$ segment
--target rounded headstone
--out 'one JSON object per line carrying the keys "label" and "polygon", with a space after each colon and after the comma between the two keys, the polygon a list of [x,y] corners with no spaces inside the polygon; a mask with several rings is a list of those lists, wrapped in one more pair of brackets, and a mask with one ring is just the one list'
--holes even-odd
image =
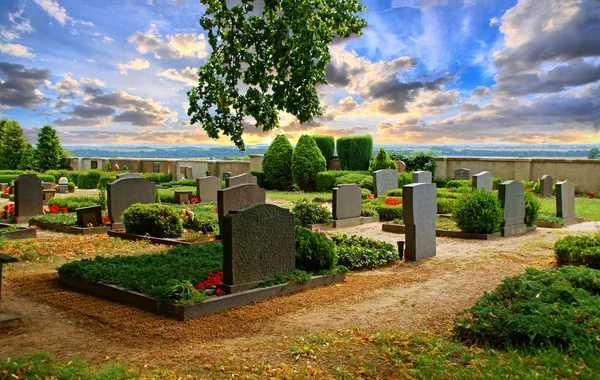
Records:
{"label": "rounded headstone", "polygon": [[113,164],[112,167],[112,171],[119,171],[120,169],[118,164]]}
{"label": "rounded headstone", "polygon": [[396,161],[397,170],[399,173],[403,173],[406,172],[406,163],[405,163],[402,161]]}
{"label": "rounded headstone", "polygon": [[69,178],[64,177],[60,177],[58,183],[60,185],[68,185],[69,180],[67,179]]}

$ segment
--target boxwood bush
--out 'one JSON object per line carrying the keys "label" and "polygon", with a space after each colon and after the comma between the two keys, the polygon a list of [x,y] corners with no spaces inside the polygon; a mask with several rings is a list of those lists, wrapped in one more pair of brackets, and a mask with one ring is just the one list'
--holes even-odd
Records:
{"label": "boxwood bush", "polygon": [[382,146],[379,151],[373,158],[370,162],[369,169],[371,173],[378,170],[388,169],[392,169],[397,170],[397,166],[395,162],[391,159],[389,155]]}
{"label": "boxwood bush", "polygon": [[373,191],[373,180],[371,175],[361,174],[357,172],[350,172],[352,173],[341,176],[336,179],[336,186],[342,184],[351,184],[353,183],[358,185],[359,187]]}
{"label": "boxwood bush", "polygon": [[393,245],[372,239],[354,235],[350,237],[346,235],[336,234],[330,234],[337,248],[338,264],[343,265],[350,269],[367,269],[374,268],[392,263],[399,259],[399,254]]}
{"label": "boxwood bush", "polygon": [[141,177],[150,181],[156,184],[173,181],[173,178],[171,174],[159,173],[140,173]]}
{"label": "boxwood bush", "polygon": [[481,190],[479,191],[472,191],[462,194],[458,199],[453,211],[453,218],[457,223],[458,227],[465,232],[485,234],[493,233],[499,231],[500,225],[504,218],[504,214],[498,197],[491,193]]}
{"label": "boxwood bush", "polygon": [[448,198],[438,198],[437,201],[437,210],[438,214],[447,214],[452,213],[458,201],[456,199]]}
{"label": "boxwood bush", "polygon": [[387,196],[400,197],[402,197],[403,191],[402,187],[397,189],[395,189],[388,191]]}
{"label": "boxwood bush", "polygon": [[294,182],[301,190],[308,191],[316,191],[316,177],[319,172],[325,171],[327,166],[324,158],[312,137],[308,135],[302,135],[299,140],[292,154],[292,170]]}
{"label": "boxwood bush", "polygon": [[122,217],[125,228],[128,233],[142,235],[148,235],[161,238],[171,238],[180,236],[183,231],[183,223],[177,211],[173,208],[169,206],[160,204],[134,204],[124,211]]}
{"label": "boxwood bush", "polygon": [[84,207],[89,207],[93,206],[100,205],[100,203],[97,197],[79,196],[68,196],[70,197],[59,198],[55,197],[48,199],[48,206],[56,205],[62,208],[62,207],[66,208],[70,212],[75,212],[76,209]]}
{"label": "boxwood bush", "polygon": [[295,223],[298,225],[307,225],[325,223],[332,219],[332,213],[327,209],[319,205],[312,202],[305,198],[297,201],[295,203],[292,211],[294,216]]}
{"label": "boxwood bush", "polygon": [[279,134],[273,141],[265,152],[262,164],[262,168],[266,182],[268,183],[270,188],[283,191],[291,189],[293,184],[292,165],[292,155],[294,150],[291,144],[285,135]]}
{"label": "boxwood bush", "polygon": [[538,348],[542,346],[553,346],[577,353],[590,349],[597,352],[600,348],[600,313],[600,271],[584,267],[565,266],[557,270],[540,271],[532,268],[527,269],[525,274],[507,278],[493,291],[484,295],[466,314],[455,321],[454,331],[457,336],[470,341],[477,341],[497,346]]}
{"label": "boxwood bush", "polygon": [[329,192],[339,183],[338,178],[344,176],[351,174],[354,175],[358,174],[363,175],[366,177],[372,177],[368,171],[324,171],[318,173],[316,177],[316,190],[319,192]]}
{"label": "boxwood bush", "polygon": [[325,159],[328,166],[330,160],[333,158],[335,150],[335,141],[333,136],[319,135],[314,135],[312,136]]}
{"label": "boxwood bush", "polygon": [[348,136],[339,138],[336,143],[337,153],[343,170],[369,170],[369,164],[373,151],[373,141],[371,135],[362,135],[360,136]]}
{"label": "boxwood bush", "polygon": [[446,188],[453,189],[464,187],[472,188],[472,181],[470,180],[457,180],[453,179],[446,182]]}
{"label": "boxwood bush", "polygon": [[324,270],[332,269],[337,263],[336,247],[333,241],[324,233],[318,232],[314,232],[306,228],[297,225],[295,230],[296,248],[296,268],[307,271],[316,272]]}
{"label": "boxwood bush", "polygon": [[580,265],[585,263],[582,257],[583,252],[591,248],[600,247],[600,233],[593,236],[567,236],[556,241],[554,247],[555,256],[559,265]]}
{"label": "boxwood bush", "polygon": [[538,219],[539,213],[541,207],[541,203],[533,194],[526,190],[524,196],[525,204],[525,216],[524,223],[528,226],[533,226]]}
{"label": "boxwood bush", "polygon": [[379,216],[380,221],[391,221],[397,219],[403,219],[403,209],[401,205],[394,206],[382,205],[378,205],[380,206],[375,206],[375,210]]}

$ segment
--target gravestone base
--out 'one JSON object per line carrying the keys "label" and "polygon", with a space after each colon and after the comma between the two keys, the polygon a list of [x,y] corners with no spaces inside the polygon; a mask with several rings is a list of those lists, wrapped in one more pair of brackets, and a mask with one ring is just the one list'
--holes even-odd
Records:
{"label": "gravestone base", "polygon": [[514,225],[502,227],[501,226],[500,230],[502,237],[514,237],[523,235],[527,233],[527,227],[524,223],[519,225]]}
{"label": "gravestone base", "polygon": [[573,218],[569,218],[563,219],[563,225],[564,227],[584,222],[586,220],[582,217],[571,217]]}
{"label": "gravestone base", "polygon": [[405,231],[406,243],[405,247],[406,251],[405,256],[406,261],[416,261],[436,256],[436,238],[435,225],[433,229],[428,229],[413,224],[411,225],[405,225]]}
{"label": "gravestone base", "polygon": [[356,226],[365,224],[370,223],[374,223],[379,222],[379,217],[357,217],[359,218],[354,218],[338,220],[334,220],[333,223],[333,228],[343,228]]}
{"label": "gravestone base", "polygon": [[21,316],[15,313],[3,311],[0,311],[0,324],[6,323],[19,320],[21,319]]}
{"label": "gravestone base", "polygon": [[264,281],[254,281],[256,282],[251,282],[247,283],[231,285],[221,284],[217,285],[217,288],[222,290],[227,294],[232,294],[242,292],[251,289],[255,287],[262,282],[266,282]]}
{"label": "gravestone base", "polygon": [[33,216],[22,216],[20,217],[15,217],[14,219],[14,223],[19,224],[24,223],[28,223],[30,218]]}
{"label": "gravestone base", "polygon": [[56,188],[56,192],[59,193],[68,193],[68,185],[57,185]]}

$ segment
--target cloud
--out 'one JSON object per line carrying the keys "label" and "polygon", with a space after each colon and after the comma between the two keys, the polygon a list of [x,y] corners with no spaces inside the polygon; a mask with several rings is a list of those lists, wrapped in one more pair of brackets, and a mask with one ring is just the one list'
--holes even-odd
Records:
{"label": "cloud", "polygon": [[106,44],[110,44],[110,43],[114,42],[114,39],[111,38],[107,36],[104,36],[102,40],[102,42]]}
{"label": "cloud", "polygon": [[491,93],[489,88],[485,86],[479,86],[474,89],[473,88],[472,95],[474,97],[482,97],[489,96]]}
{"label": "cloud", "polygon": [[198,77],[197,70],[190,67],[187,67],[181,70],[173,69],[168,69],[161,72],[157,72],[158,75],[165,78],[175,81],[181,82],[190,85],[195,85],[198,81]]}
{"label": "cloud", "polygon": [[120,63],[116,66],[121,74],[125,75],[127,74],[127,70],[142,70],[147,69],[151,66],[150,65],[149,61],[144,60],[140,59],[135,59],[123,64],[124,63]]}
{"label": "cloud", "polygon": [[30,20],[22,16],[24,11],[25,10],[21,9],[19,11],[12,13],[9,12],[8,17],[10,25],[8,26],[0,26],[0,38],[6,41],[9,41],[20,38],[21,34],[26,33],[31,33],[35,30],[31,25]]}
{"label": "cloud", "polygon": [[0,42],[0,52],[6,54],[18,57],[25,58],[34,58],[35,54],[31,53],[28,47],[19,44],[5,43]]}
{"label": "cloud", "polygon": [[4,62],[0,62],[0,72],[7,78],[0,82],[0,107],[20,107],[30,109],[44,100],[44,96],[38,88],[49,85],[50,69],[44,69],[27,68],[23,65]]}
{"label": "cloud", "polygon": [[71,112],[65,112],[65,114],[72,115],[79,118],[84,119],[97,119],[103,117],[110,116],[116,112],[114,108],[107,106],[101,106],[79,105],[74,105]]}
{"label": "cloud", "polygon": [[456,105],[458,95],[459,95],[458,91],[452,91],[442,92],[435,95],[434,98],[424,104],[429,107],[438,107],[451,106]]}
{"label": "cloud", "polygon": [[[103,125],[105,124],[105,121],[100,119],[92,119],[74,118],[70,118],[64,119],[60,118],[53,121],[55,126],[66,127],[93,127]],[[85,141],[90,141],[88,140],[81,140],[78,142]],[[62,143],[62,138],[61,141]]]}
{"label": "cloud", "polygon": [[154,127],[161,126],[177,117],[177,113],[173,112],[157,103],[152,98],[144,99],[138,96],[131,95],[124,91],[120,90],[108,94],[96,95],[87,102],[91,105],[99,105],[108,106],[120,109],[124,111],[112,119],[117,122],[128,122],[135,126],[150,127]]}
{"label": "cloud", "polygon": [[55,90],[61,93],[68,93],[73,91],[79,87],[79,82],[71,77],[72,73],[66,73],[64,74],[63,75],[63,80],[57,83],[54,87]]}
{"label": "cloud", "polygon": [[48,13],[48,15],[56,20],[64,27],[67,21],[72,21],[71,17],[67,15],[66,9],[60,5],[57,1],[47,0],[34,0],[42,9]]}
{"label": "cloud", "polygon": [[163,58],[178,59],[189,57],[196,57],[204,60],[208,55],[208,45],[204,35],[202,34],[187,33],[171,35],[167,35],[164,41],[154,25],[145,32],[138,32],[128,38],[128,42],[136,46],[136,50],[141,54],[154,53],[155,58],[159,59]]}

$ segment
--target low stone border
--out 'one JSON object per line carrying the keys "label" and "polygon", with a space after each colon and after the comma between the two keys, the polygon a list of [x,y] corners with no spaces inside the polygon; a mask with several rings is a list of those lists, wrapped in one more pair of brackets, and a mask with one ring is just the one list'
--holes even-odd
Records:
{"label": "low stone border", "polygon": [[160,303],[155,299],[143,294],[127,290],[118,286],[96,282],[92,283],[86,281],[82,278],[63,274],[58,275],[60,282],[77,290],[133,305],[152,312],[163,313],[182,321],[189,319],[196,318],[230,308],[241,306],[273,297],[292,293],[315,287],[344,281],[347,276],[344,272],[329,276],[321,276],[313,277],[307,284],[281,284],[266,288],[258,288],[219,297],[212,297],[199,304],[187,305],[168,303]]}
{"label": "low stone border", "polygon": [[205,244],[211,242],[218,242],[218,240],[213,240],[201,242],[190,242],[184,241],[180,239],[168,238],[161,238],[143,235],[131,234],[127,233],[123,230],[108,230],[108,235],[112,237],[117,237],[122,239],[135,241],[144,240],[148,241],[153,244],[159,244],[171,246],[181,245],[188,246],[198,245]]}
{"label": "low stone border", "polygon": [[[11,240],[22,239],[35,238],[37,237],[36,230],[33,228],[21,227],[17,226],[17,230],[13,231],[5,232],[0,232],[0,238]],[[12,224],[0,223],[0,228],[11,227],[15,226]]]}
{"label": "low stone border", "polygon": [[379,216],[374,217],[363,217],[346,219],[338,220],[334,220],[328,223],[315,224],[309,225],[304,225],[304,227],[312,229],[313,228],[319,228],[325,230],[329,229],[351,227],[371,223],[375,223],[379,222]]}
{"label": "low stone border", "polygon": [[84,235],[105,234],[110,231],[110,227],[106,226],[96,227],[87,227],[69,226],[53,224],[46,223],[39,221],[34,220],[30,220],[29,223],[30,226],[36,226],[42,229],[46,229],[69,234]]}
{"label": "low stone border", "polygon": [[536,221],[536,225],[537,227],[546,228],[561,228],[576,224],[581,223],[585,221],[585,217],[574,217],[576,218],[571,218],[560,221],[554,221],[550,222],[544,221]]}
{"label": "low stone border", "polygon": [[[465,239],[474,240],[490,240],[494,239],[501,238],[500,232],[489,234],[482,234],[470,233],[459,231],[444,230],[436,229],[436,237],[444,237]],[[405,225],[393,224],[389,223],[382,225],[382,231],[386,232],[399,233],[405,233]]]}

